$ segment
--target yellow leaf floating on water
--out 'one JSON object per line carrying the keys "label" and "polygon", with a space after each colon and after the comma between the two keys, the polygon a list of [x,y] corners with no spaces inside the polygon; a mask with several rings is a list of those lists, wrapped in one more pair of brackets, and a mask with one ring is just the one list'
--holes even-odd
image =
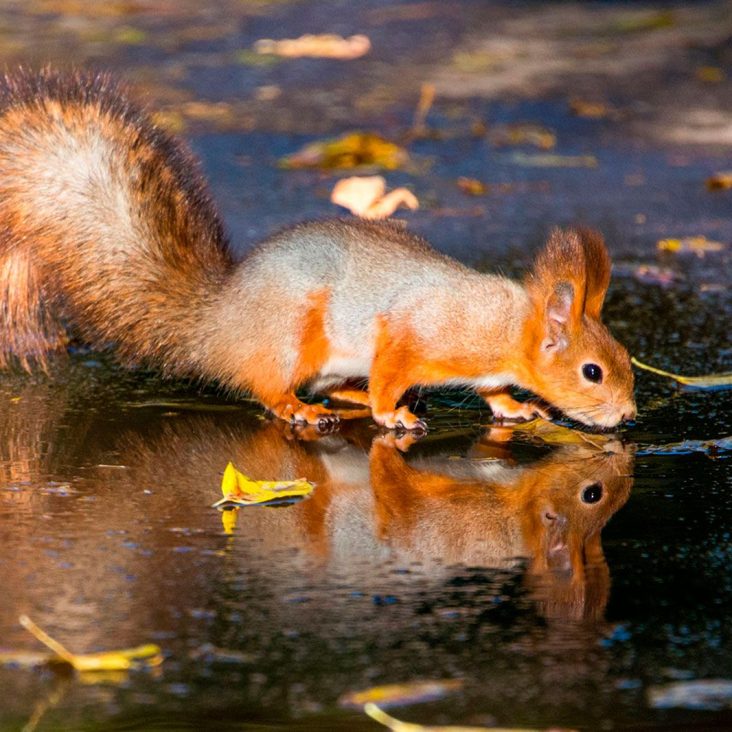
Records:
{"label": "yellow leaf floating on water", "polygon": [[391,170],[401,167],[408,159],[407,152],[400,146],[376,134],[365,132],[352,132],[337,138],[309,143],[298,152],[281,159],[280,166],[287,169],[317,168],[326,169],[351,169],[359,167],[375,167]]}
{"label": "yellow leaf floating on water", "polygon": [[684,385],[696,388],[705,389],[716,389],[732,387],[732,372],[699,376],[684,376],[665,371],[641,362],[632,356],[631,363],[637,367],[658,375],[664,376]]}
{"label": "yellow leaf floating on water", "polygon": [[368,703],[378,703],[384,706],[410,704],[438,699],[460,689],[464,683],[458,679],[450,679],[446,680],[438,680],[418,681],[400,684],[391,684],[372,687],[364,690],[346,693],[340,697],[339,704],[342,706],[359,708]]}
{"label": "yellow leaf floating on water", "polygon": [[262,39],[255,43],[254,50],[259,54],[268,54],[291,58],[307,57],[316,58],[328,58],[342,60],[352,60],[363,56],[371,50],[371,42],[367,36],[359,34],[353,35],[347,38],[333,34],[306,34],[296,39],[284,39],[280,40]]}
{"label": "yellow leaf floating on water", "polygon": [[574,429],[543,419],[535,419],[530,421],[513,425],[510,429],[516,432],[529,435],[547,444],[558,445],[589,445],[598,449],[611,448],[615,442],[617,438],[610,434],[600,433],[590,433]]}
{"label": "yellow leaf floating on water", "polygon": [[416,724],[402,721],[386,713],[376,703],[370,702],[364,705],[364,712],[370,717],[394,732],[485,732],[489,730],[492,732],[539,732],[536,730],[532,730],[525,728],[509,728],[465,726],[437,726]]}
{"label": "yellow leaf floating on water", "polygon": [[386,194],[386,182],[382,176],[370,176],[360,177],[356,176],[340,180],[334,188],[331,194],[331,202],[348,209],[352,214],[368,219],[381,219],[389,217],[397,208],[403,205],[412,210],[418,209],[419,205],[417,198],[408,190],[404,188],[397,188]]}
{"label": "yellow leaf floating on water", "polygon": [[289,500],[303,498],[312,492],[314,485],[303,478],[292,481],[259,481],[251,479],[236,469],[230,461],[223,474],[221,486],[223,497],[212,506],[223,509],[241,506],[258,505],[272,503],[279,503]]}
{"label": "yellow leaf floating on water", "polygon": [[135,667],[143,666],[152,667],[160,665],[163,660],[161,650],[156,644],[147,644],[135,648],[88,654],[74,654],[59,642],[50,636],[38,626],[26,615],[22,615],[19,619],[20,624],[53,652],[53,655],[47,656],[46,663],[66,663],[79,672],[108,671],[128,670]]}

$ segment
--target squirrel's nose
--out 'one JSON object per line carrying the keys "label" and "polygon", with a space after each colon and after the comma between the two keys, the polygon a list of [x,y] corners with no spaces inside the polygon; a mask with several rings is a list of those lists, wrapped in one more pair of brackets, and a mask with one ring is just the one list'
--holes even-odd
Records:
{"label": "squirrel's nose", "polygon": [[629,421],[634,420],[637,415],[637,410],[634,404],[628,406],[624,411],[622,417],[622,421],[625,422]]}

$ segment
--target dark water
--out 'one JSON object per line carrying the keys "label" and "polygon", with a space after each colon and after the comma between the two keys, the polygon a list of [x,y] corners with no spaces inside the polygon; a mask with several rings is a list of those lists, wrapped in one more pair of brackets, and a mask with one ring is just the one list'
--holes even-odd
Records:
{"label": "dark water", "polygon": [[[396,716],[420,723],[597,729],[722,729],[732,727],[729,697],[715,709],[655,708],[649,692],[677,681],[732,678],[732,575],[730,451],[719,441],[732,435],[732,391],[689,392],[646,373],[637,374],[638,421],[614,435],[582,437],[566,428],[499,428],[467,393],[428,394],[429,435],[411,446],[359,419],[320,439],[266,419],[258,405],[222,396],[215,388],[162,381],[155,373],[122,371],[109,355],[77,353],[46,375],[5,374],[0,383],[0,648],[39,650],[17,619],[23,612],[78,653],[157,642],[166,656],[161,669],[108,677],[60,676],[46,670],[0,666],[0,730],[253,729],[376,730],[363,714],[338,707],[341,693],[378,684],[436,678],[463,678],[464,690],[444,700],[396,709]],[[592,11],[567,4],[456,3],[448,19],[434,3],[220,3],[214,10],[186,3],[109,4],[107,12],[69,3],[34,2],[1,4],[4,60],[105,65],[126,76],[159,108],[182,111],[186,133],[201,156],[236,244],[243,249],[271,229],[300,219],[337,213],[327,198],[336,178],[330,174],[281,171],[275,161],[309,140],[366,125],[394,138],[408,129],[421,81],[438,79],[438,98],[428,121],[440,136],[411,144],[413,167],[387,175],[389,186],[409,185],[424,204],[419,212],[401,217],[440,248],[480,267],[519,273],[551,226],[580,219],[603,230],[617,264],[604,318],[635,356],[689,375],[731,370],[730,192],[706,192],[704,178],[729,166],[729,147],[665,140],[656,119],[677,125],[673,105],[722,110],[731,85],[705,86],[693,80],[698,65],[730,66],[719,3],[703,3],[669,31],[647,27],[646,49],[662,47],[640,95],[638,74],[568,78],[547,68],[542,84],[501,94],[475,91],[461,74],[482,40],[518,26],[528,42],[544,36],[530,28],[575,9],[575,36],[606,45],[625,4],[597,3]],[[260,37],[287,37],[314,30],[369,33],[375,49],[363,62],[291,61],[260,66],[236,55]],[[471,132],[474,121],[542,123],[557,133],[557,155],[595,155],[597,168],[529,167]],[[212,507],[228,460],[257,479],[310,478],[317,486],[311,498],[284,508],[252,508],[224,516]],[[618,118],[587,120],[569,115],[567,98],[593,90],[623,112]],[[658,239],[694,235],[725,244],[704,256],[659,254]],[[469,199],[454,184],[459,175],[512,185],[499,194]],[[236,114],[232,119],[190,116],[189,100],[224,101]],[[667,287],[638,280],[637,266],[667,267],[677,279]],[[683,22],[697,32],[695,45],[662,36]],[[256,90],[276,85],[282,93],[269,103]]]}

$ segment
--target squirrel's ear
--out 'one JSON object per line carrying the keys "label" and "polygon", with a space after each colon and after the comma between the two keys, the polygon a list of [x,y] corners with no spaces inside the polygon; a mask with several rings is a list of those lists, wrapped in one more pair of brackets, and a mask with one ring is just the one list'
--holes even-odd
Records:
{"label": "squirrel's ear", "polygon": [[599,320],[605,296],[610,282],[611,262],[602,236],[599,232],[585,228],[579,228],[577,231],[584,250],[586,277],[586,287],[584,311],[587,316]]}
{"label": "squirrel's ear", "polygon": [[576,331],[580,327],[584,309],[586,281],[584,248],[579,233],[572,230],[565,231],[556,229],[552,233],[545,247],[538,255],[533,270],[527,278],[526,285],[534,304],[535,322],[541,330],[541,350],[563,349],[568,345],[571,333]]}
{"label": "squirrel's ear", "polygon": [[575,289],[571,283],[562,281],[555,284],[549,292],[545,302],[545,308],[542,315],[544,323],[544,336],[541,342],[542,351],[563,350],[569,345],[569,335],[573,326],[573,322],[576,298]]}

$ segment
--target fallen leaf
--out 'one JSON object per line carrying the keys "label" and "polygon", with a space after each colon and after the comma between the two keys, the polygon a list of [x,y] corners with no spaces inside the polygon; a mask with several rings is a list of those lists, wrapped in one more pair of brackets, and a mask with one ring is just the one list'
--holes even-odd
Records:
{"label": "fallen leaf", "polygon": [[601,119],[607,117],[613,110],[606,104],[602,102],[585,100],[576,98],[572,98],[569,103],[570,110],[574,115],[585,118],[596,119]]}
{"label": "fallen leaf", "polygon": [[703,66],[698,68],[697,67],[695,75],[697,79],[705,83],[719,83],[724,81],[726,77],[724,70],[722,68],[714,66]]}
{"label": "fallen leaf", "polygon": [[407,188],[398,188],[385,195],[386,183],[384,178],[380,176],[370,176],[368,177],[352,177],[340,180],[334,188],[331,194],[331,202],[348,209],[355,215],[369,219],[383,219],[391,215],[399,206],[403,205],[412,210],[418,209],[419,205],[417,198]]}
{"label": "fallen leaf", "polygon": [[569,155],[547,154],[528,154],[517,152],[510,157],[512,163],[522,166],[527,167],[571,168],[582,167],[594,168],[598,167],[598,159],[593,155]]}
{"label": "fallen leaf", "polygon": [[708,190],[726,190],[732,188],[732,171],[724,171],[720,172],[717,172],[706,180],[706,186]]}
{"label": "fallen leaf", "polygon": [[307,34],[295,39],[285,39],[281,40],[263,39],[255,42],[254,49],[256,53],[266,55],[273,55],[291,58],[307,57],[314,58],[328,58],[342,60],[352,60],[363,56],[371,50],[371,42],[367,36],[358,34],[346,38],[333,34]]}
{"label": "fallen leaf", "polygon": [[631,363],[637,367],[658,375],[664,376],[676,381],[686,386],[702,389],[720,389],[732,386],[732,372],[728,373],[715,374],[700,376],[684,376],[668,372],[643,363],[634,357],[631,357]]}
{"label": "fallen leaf", "polygon": [[82,672],[113,671],[128,670],[135,667],[143,666],[152,667],[160,665],[163,660],[160,648],[154,644],[148,644],[133,648],[89,654],[74,654],[40,628],[26,614],[19,617],[20,624],[53,652],[46,660],[48,665],[62,663],[67,664],[77,671]]}
{"label": "fallen leaf", "polygon": [[679,239],[671,238],[660,240],[657,244],[657,249],[661,251],[665,251],[682,254],[687,253],[691,253],[695,254],[699,257],[704,257],[707,252],[718,252],[724,250],[724,245],[720,242],[709,240],[704,236],[696,236]]}
{"label": "fallen leaf", "polygon": [[651,686],[648,691],[648,699],[651,707],[661,709],[676,708],[714,710],[720,710],[732,707],[732,681],[723,679],[710,679],[706,680],[681,681],[661,686]]}
{"label": "fallen leaf", "polygon": [[529,435],[533,438],[546,444],[561,445],[590,445],[601,450],[615,443],[617,439],[610,434],[600,433],[590,433],[574,429],[543,419],[538,418],[527,422],[517,423],[508,427],[514,432]]}
{"label": "fallen leaf", "polygon": [[236,469],[230,461],[223,474],[221,486],[223,498],[212,505],[216,508],[225,509],[240,506],[244,506],[268,504],[279,504],[303,498],[312,492],[314,485],[303,478],[292,481],[257,481],[251,479]]}
{"label": "fallen leaf", "polygon": [[485,195],[488,191],[488,186],[481,181],[473,178],[461,177],[457,181],[457,185],[460,190],[467,195],[476,196]]}
{"label": "fallen leaf", "polygon": [[345,707],[359,708],[368,703],[377,703],[383,706],[390,706],[411,704],[439,699],[462,688],[463,682],[457,678],[447,680],[438,680],[418,681],[400,684],[393,684],[377,686],[359,691],[345,693],[339,699],[338,704]]}
{"label": "fallen leaf", "polygon": [[402,721],[388,714],[373,702],[370,702],[364,705],[364,712],[370,717],[394,732],[484,732],[488,730],[492,732],[539,732],[536,730],[531,730],[527,728],[509,728],[465,726],[446,726],[442,725],[438,726],[416,724]]}
{"label": "fallen leaf", "polygon": [[392,170],[399,168],[407,161],[408,155],[402,147],[376,134],[361,132],[353,132],[334,139],[309,143],[299,151],[282,159],[279,166],[288,169],[316,168],[329,169],[349,169],[365,166],[376,167]]}
{"label": "fallen leaf", "polygon": [[550,130],[539,125],[528,123],[517,123],[508,125],[498,126],[490,130],[488,134],[489,139],[495,146],[529,145],[545,150],[553,149],[556,144],[556,135]]}

